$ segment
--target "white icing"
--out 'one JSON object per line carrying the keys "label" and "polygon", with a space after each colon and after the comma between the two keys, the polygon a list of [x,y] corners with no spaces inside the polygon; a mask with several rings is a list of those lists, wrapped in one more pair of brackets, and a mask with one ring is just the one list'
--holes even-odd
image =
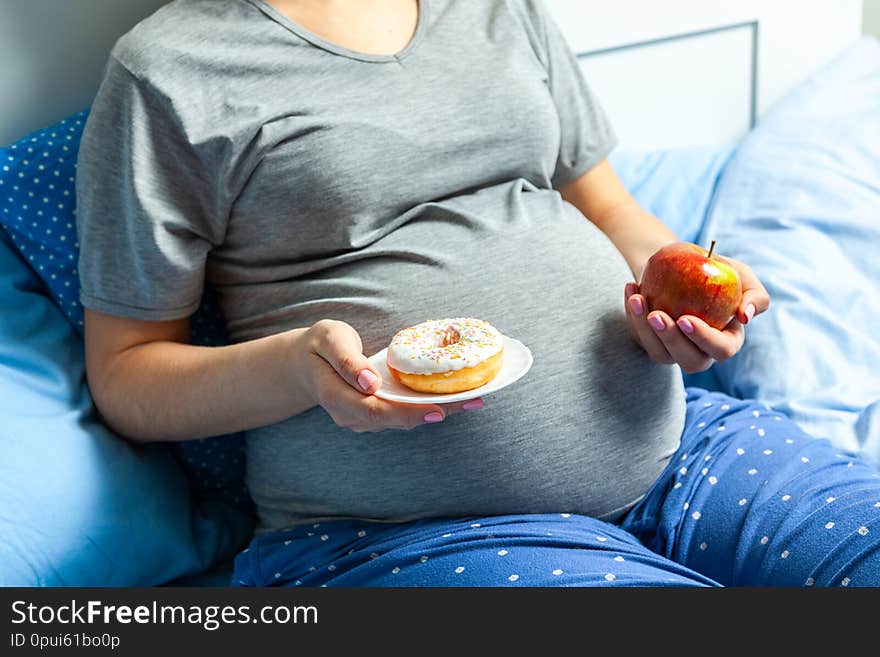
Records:
{"label": "white icing", "polygon": [[[476,366],[501,351],[503,344],[501,333],[487,322],[471,318],[450,318],[452,319],[431,320],[402,330],[393,337],[389,346],[386,359],[389,366],[401,372],[412,374],[432,374]],[[442,346],[448,335],[455,336],[459,337],[457,342]]]}

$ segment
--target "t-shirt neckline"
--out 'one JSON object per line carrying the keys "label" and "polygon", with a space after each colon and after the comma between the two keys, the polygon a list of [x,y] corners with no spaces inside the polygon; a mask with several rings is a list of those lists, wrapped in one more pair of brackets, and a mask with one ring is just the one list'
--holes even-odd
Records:
{"label": "t-shirt neckline", "polygon": [[270,18],[299,37],[317,47],[340,56],[361,61],[378,63],[385,62],[400,62],[411,54],[423,37],[428,22],[429,0],[418,0],[418,14],[416,27],[413,35],[408,43],[397,53],[387,55],[367,53],[350,49],[328,40],[307,29],[296,22],[264,0],[247,0]]}

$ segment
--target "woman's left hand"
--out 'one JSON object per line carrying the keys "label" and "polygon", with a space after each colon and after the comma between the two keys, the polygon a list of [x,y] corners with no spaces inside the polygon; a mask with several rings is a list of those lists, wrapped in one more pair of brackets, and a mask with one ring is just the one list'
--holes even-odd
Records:
{"label": "woman's left hand", "polygon": [[727,360],[739,351],[744,341],[744,326],[755,317],[768,309],[770,302],[769,294],[750,267],[734,259],[716,256],[736,269],[740,277],[743,288],[743,297],[734,317],[722,331],[714,328],[691,314],[672,319],[665,311],[650,310],[636,283],[628,283],[625,288],[625,307],[630,332],[656,363],[678,363],[686,373],[695,373],[708,369],[714,362]]}

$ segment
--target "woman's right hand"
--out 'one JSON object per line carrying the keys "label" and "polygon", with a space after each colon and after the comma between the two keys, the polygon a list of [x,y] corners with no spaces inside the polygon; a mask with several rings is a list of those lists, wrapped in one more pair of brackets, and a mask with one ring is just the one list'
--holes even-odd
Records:
{"label": "woman's right hand", "polygon": [[307,389],[311,391],[316,405],[323,407],[337,425],[359,432],[372,432],[387,429],[411,429],[423,424],[441,422],[449,415],[465,410],[477,410],[483,408],[483,400],[478,398],[455,404],[436,405],[390,402],[372,395],[381,385],[380,375],[364,355],[361,339],[355,329],[345,322],[333,320],[321,320],[308,329],[303,336],[303,372]]}

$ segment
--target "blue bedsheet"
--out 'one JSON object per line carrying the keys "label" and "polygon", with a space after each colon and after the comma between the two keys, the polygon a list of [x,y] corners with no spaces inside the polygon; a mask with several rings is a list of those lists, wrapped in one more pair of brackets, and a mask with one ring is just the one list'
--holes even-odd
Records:
{"label": "blue bedsheet", "polygon": [[744,349],[734,359],[713,367],[721,390],[738,397],[755,397],[790,415],[813,435],[830,438],[839,448],[859,453],[880,464],[880,331],[877,326],[880,298],[880,41],[866,37],[853,45],[779,103],[740,146],[722,176],[708,220],[701,233],[701,242],[717,238],[719,251],[749,263],[764,282],[773,299],[770,311],[748,327]]}

